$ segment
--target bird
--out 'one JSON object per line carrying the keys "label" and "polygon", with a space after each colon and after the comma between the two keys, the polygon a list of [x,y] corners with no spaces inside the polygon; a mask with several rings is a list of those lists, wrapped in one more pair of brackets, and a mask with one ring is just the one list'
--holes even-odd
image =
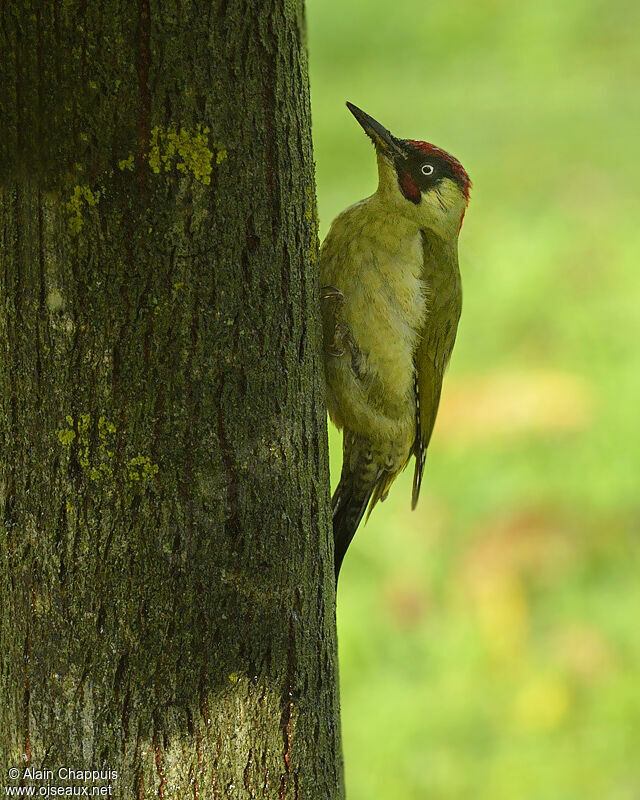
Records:
{"label": "bird", "polygon": [[469,201],[471,181],[462,164],[448,152],[426,141],[398,138],[353,103],[345,103],[373,143],[377,159],[378,187],[372,195],[342,211],[333,221],[320,249],[319,264],[324,366],[327,408],[332,423],[343,432],[343,462],[340,480],[332,498],[335,577],[337,581],[343,559],[365,512],[386,498],[393,481],[414,457],[412,509],[418,502],[427,451],[438,411],[443,377],[454,346],[462,305],[461,279],[458,261],[458,238]]}

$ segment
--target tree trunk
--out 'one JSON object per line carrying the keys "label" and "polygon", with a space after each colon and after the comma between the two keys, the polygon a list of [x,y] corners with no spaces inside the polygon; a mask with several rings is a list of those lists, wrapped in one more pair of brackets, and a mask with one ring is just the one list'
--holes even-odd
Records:
{"label": "tree trunk", "polygon": [[[88,794],[124,798],[341,798],[343,794],[338,708],[334,586],[328,510],[328,469],[315,268],[317,245],[309,103],[302,0],[5,1],[0,13],[0,319],[0,693],[0,773],[9,786],[89,786]],[[102,770],[102,776],[76,778],[59,769]],[[9,766],[20,769],[17,779],[6,779]]]}

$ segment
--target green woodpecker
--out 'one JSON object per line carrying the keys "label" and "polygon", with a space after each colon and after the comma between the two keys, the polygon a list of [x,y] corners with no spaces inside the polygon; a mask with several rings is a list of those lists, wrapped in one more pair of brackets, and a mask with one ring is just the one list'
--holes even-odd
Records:
{"label": "green woodpecker", "polygon": [[415,509],[420,490],[426,453],[436,419],[443,376],[453,348],[461,309],[461,287],[457,249],[458,237],[469,198],[471,182],[460,162],[443,150],[427,142],[399,139],[350,102],[347,106],[373,142],[376,150],[379,182],[376,193],[345,210],[334,221],[320,251],[321,300],[325,349],[324,356],[328,412],[334,424],[343,430],[343,465],[340,481],[332,499],[336,579],[348,547],[365,512],[387,496],[391,483],[414,455],[415,459],[412,505]]}

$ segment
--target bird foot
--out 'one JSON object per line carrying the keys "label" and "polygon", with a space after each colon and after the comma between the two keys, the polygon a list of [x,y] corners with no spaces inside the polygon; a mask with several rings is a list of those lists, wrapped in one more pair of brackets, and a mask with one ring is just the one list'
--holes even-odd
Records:
{"label": "bird foot", "polygon": [[333,299],[342,304],[344,301],[344,296],[343,292],[336,288],[332,286],[325,286],[321,288],[321,299],[324,300]]}
{"label": "bird foot", "polygon": [[[360,373],[361,353],[348,325],[339,319],[340,309],[344,302],[344,294],[337,288],[330,286],[323,286],[321,290],[321,300],[333,302],[333,308],[328,312],[334,329],[328,333],[332,334],[331,340],[327,342],[326,347],[329,355],[339,358],[344,356],[348,348],[351,358],[352,368],[357,377],[361,377]],[[322,318],[327,319],[324,313]]]}
{"label": "bird foot", "polygon": [[321,301],[325,302],[329,301],[333,304],[332,308],[323,311],[323,319],[329,322],[329,329],[328,333],[332,335],[331,341],[328,341],[327,331],[325,331],[325,340],[326,350],[329,355],[336,357],[340,357],[344,355],[345,349],[342,345],[345,325],[337,320],[339,309],[344,303],[344,294],[338,289],[332,286],[323,286],[320,291]]}

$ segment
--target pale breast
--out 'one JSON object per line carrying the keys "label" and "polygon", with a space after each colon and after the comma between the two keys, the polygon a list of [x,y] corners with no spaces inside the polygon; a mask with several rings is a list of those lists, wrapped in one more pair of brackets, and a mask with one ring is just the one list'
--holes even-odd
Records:
{"label": "pale breast", "polygon": [[369,378],[371,390],[370,403],[384,406],[385,413],[394,416],[413,415],[413,358],[427,313],[425,286],[422,280],[424,255],[421,235],[415,223],[389,214],[387,209],[373,196],[343,211],[335,221],[323,244],[320,255],[321,285],[331,285],[343,291],[344,301],[340,311],[341,318],[348,326],[364,357],[365,384]]}
{"label": "pale breast", "polygon": [[345,321],[350,326],[356,342],[361,342],[368,372],[373,373],[384,386],[389,399],[409,397],[413,390],[413,359],[418,340],[418,332],[425,322],[426,310],[424,285],[420,277],[422,269],[422,250],[420,236],[403,239],[397,236],[390,236],[380,241],[380,236],[363,236],[359,247],[353,247],[350,275],[348,281],[352,285],[345,291],[346,299],[344,310]]}

